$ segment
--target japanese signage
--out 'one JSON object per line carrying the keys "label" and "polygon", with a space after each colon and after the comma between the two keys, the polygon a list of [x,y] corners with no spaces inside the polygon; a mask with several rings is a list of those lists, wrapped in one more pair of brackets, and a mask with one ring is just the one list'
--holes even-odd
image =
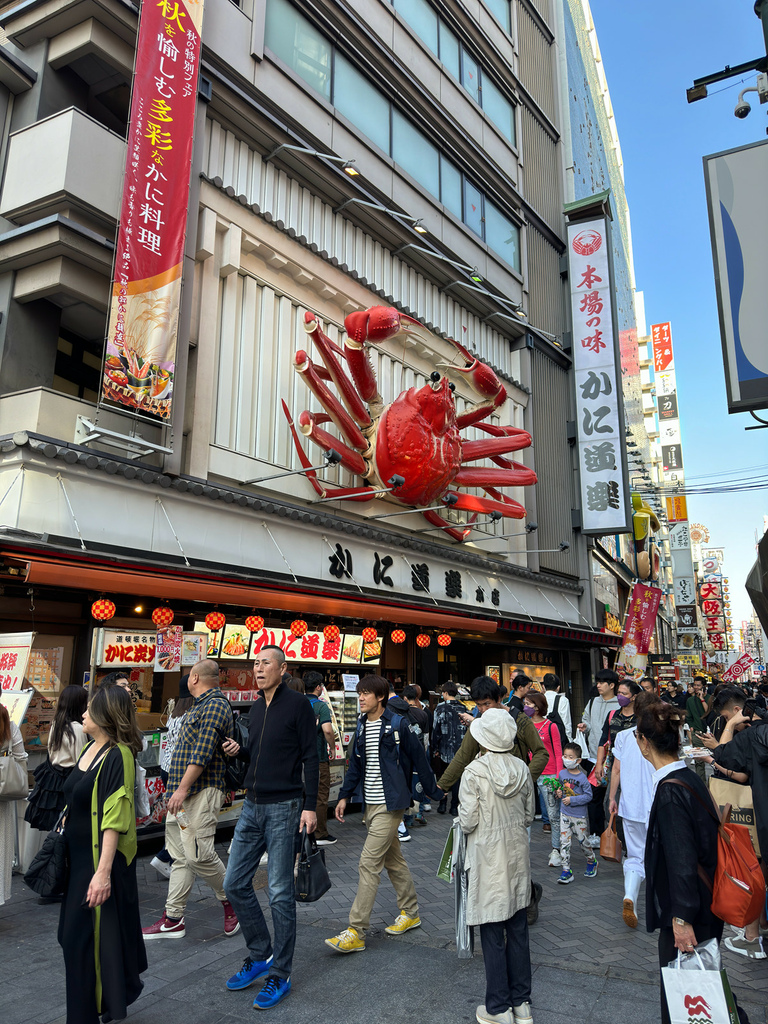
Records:
{"label": "japanese signage", "polygon": [[678,634],[693,633],[697,632],[697,625],[696,608],[695,604],[686,605],[679,603],[676,607],[677,623],[677,630]]}
{"label": "japanese signage", "polygon": [[671,323],[666,323],[651,325],[651,333],[654,363],[654,370],[657,374],[674,368],[674,357],[671,336]]}
{"label": "japanese signage", "polygon": [[0,688],[4,691],[21,690],[26,673],[32,645],[36,633],[9,633],[0,635]]}
{"label": "japanese signage", "polygon": [[667,518],[669,523],[681,521],[688,521],[686,497],[678,496],[680,497],[666,497]]}
{"label": "japanese signage", "polygon": [[155,672],[166,672],[177,671],[181,668],[183,644],[183,626],[169,626],[158,630],[156,637],[156,644],[154,666]]}
{"label": "japanese signage", "polygon": [[725,604],[722,575],[715,573],[708,573],[703,580],[699,592],[700,605],[707,633],[707,639],[716,652],[727,651],[728,647],[725,619]]}
{"label": "japanese signage", "polygon": [[190,667],[207,657],[207,651],[208,633],[203,631],[199,632],[184,633],[182,644],[182,667]]}
{"label": "japanese signage", "polygon": [[701,665],[701,656],[697,654],[679,654],[676,658],[676,664],[680,666],[685,666],[696,667]]}
{"label": "japanese signage", "polygon": [[618,660],[619,664],[632,664],[627,660],[639,655],[647,655],[651,644],[662,593],[660,589],[637,582],[633,588],[624,627],[623,644]]}
{"label": "japanese signage", "polygon": [[755,658],[747,654],[742,654],[737,661],[728,669],[723,673],[723,683],[731,683],[745,674],[749,670],[750,666],[755,665]]}
{"label": "japanese signage", "polygon": [[622,444],[624,425],[613,323],[607,227],[604,217],[568,226],[568,246],[574,342],[573,354],[577,415],[577,433],[581,487],[582,531],[589,534],[603,534],[628,530],[629,515],[627,489],[623,469]]}
{"label": "japanese signage", "polygon": [[48,649],[31,651],[27,668],[27,681],[37,690],[41,692],[54,692],[58,690],[61,684],[61,678],[63,669],[64,647],[57,647]]}
{"label": "japanese signage", "polygon": [[302,638],[297,638],[287,630],[265,628],[251,637],[250,656],[252,660],[265,645],[277,645],[282,649],[288,662],[322,663],[329,664],[365,664],[378,665],[381,654],[381,639],[366,644],[360,634],[340,634],[339,639],[334,641],[326,641],[322,632],[308,631]]}
{"label": "japanese signage", "polygon": [[662,469],[665,481],[679,481],[683,479],[683,462],[673,346],[670,322],[651,325],[651,332],[659,425],[659,440],[662,456]]}
{"label": "japanese signage", "polygon": [[174,378],[183,254],[188,209],[189,183],[196,105],[204,0],[144,0],[141,8],[124,183],[102,389],[102,398],[166,420],[170,418]]}
{"label": "japanese signage", "polygon": [[101,638],[98,653],[97,665],[104,667],[108,666],[112,668],[134,666],[144,666],[155,667],[156,632],[144,632],[140,631],[130,632],[123,630],[106,630],[101,630]]}

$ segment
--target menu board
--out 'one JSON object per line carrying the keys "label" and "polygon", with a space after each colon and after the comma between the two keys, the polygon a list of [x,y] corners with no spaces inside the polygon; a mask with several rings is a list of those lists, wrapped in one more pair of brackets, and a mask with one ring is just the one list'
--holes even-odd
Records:
{"label": "menu board", "polygon": [[34,650],[30,652],[26,675],[27,680],[37,691],[55,693],[60,687],[64,656],[64,646],[46,649]]}
{"label": "menu board", "polygon": [[34,694],[34,690],[25,690],[23,691],[3,691],[0,695],[0,701],[6,708],[13,723],[20,727],[25,716],[28,707]]}
{"label": "menu board", "polygon": [[48,738],[56,710],[56,699],[51,699],[42,694],[34,693],[27,710],[21,729],[24,740],[25,746],[47,746]]}
{"label": "menu board", "polygon": [[244,625],[233,625],[227,624],[224,629],[221,647],[221,657],[242,660],[247,660],[251,635]]}
{"label": "menu board", "polygon": [[25,677],[31,648],[36,633],[8,633],[0,635],[0,690],[20,690]]}
{"label": "menu board", "polygon": [[204,657],[213,658],[218,658],[225,629],[214,631],[209,630],[204,621],[198,621],[194,623],[194,629],[195,633],[203,633],[207,638],[207,648]]}
{"label": "menu board", "polygon": [[205,632],[187,632],[183,633],[181,667],[191,667],[207,657],[208,634],[206,630]]}
{"label": "menu board", "polygon": [[180,670],[182,658],[183,627],[174,625],[158,629],[156,636],[156,643],[154,665],[155,672],[174,672]]}

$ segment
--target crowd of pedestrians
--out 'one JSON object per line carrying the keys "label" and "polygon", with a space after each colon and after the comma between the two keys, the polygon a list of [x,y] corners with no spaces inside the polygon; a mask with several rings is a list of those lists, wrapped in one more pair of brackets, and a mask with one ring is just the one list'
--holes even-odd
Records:
{"label": "crowd of pedestrians", "polygon": [[[738,806],[753,808],[755,840],[768,849],[768,682],[754,692],[697,678],[687,694],[673,682],[658,689],[649,677],[636,682],[603,668],[578,724],[557,675],[546,675],[541,687],[519,672],[508,691],[489,676],[477,676],[470,685],[471,712],[452,681],[445,682],[433,711],[417,686],[405,686],[401,695],[382,676],[368,675],[357,684],[360,713],[348,752],[348,765],[335,808],[336,827],[343,827],[351,803],[362,805],[366,836],[359,859],[358,885],[346,929],[324,941],[336,954],[363,953],[383,870],[395,891],[398,913],[385,932],[396,937],[421,926],[416,883],[400,848],[432,808],[457,818],[466,844],[466,923],[479,929],[486,974],[485,1002],[475,1010],[478,1024],[533,1024],[528,929],[537,922],[543,889],[530,862],[530,832],[537,818],[551,842],[548,863],[562,886],[578,881],[572,855],[574,838],[582,850],[584,883],[599,892],[597,847],[607,819],[617,820],[625,849],[622,919],[630,929],[637,928],[640,890],[645,881],[646,927],[658,933],[660,967],[708,939],[721,940],[724,923],[710,910],[710,889],[717,864],[717,824],[707,788],[721,805],[740,786]],[[224,935],[243,934],[248,952],[240,970],[223,982],[230,991],[260,983],[253,1006],[267,1011],[291,993],[296,927],[294,868],[303,831],[327,847],[337,842],[327,827],[331,761],[338,739],[320,672],[291,681],[281,648],[264,647],[253,666],[258,694],[244,728],[235,729],[230,705],[219,688],[216,662],[202,660],[181,680],[161,769],[167,790],[166,846],[151,862],[170,882],[162,918],[141,928],[136,877],[136,756],[143,748],[126,682],[117,672],[102,682],[87,707],[83,688],[69,686],[60,699],[47,762],[37,773],[26,819],[43,834],[65,808],[69,870],[58,929],[66,966],[67,1024],[105,1024],[123,1018],[142,990],[146,941],[184,939],[186,902],[196,878],[206,881],[222,906]],[[245,797],[225,866],[214,847],[228,766],[243,761]],[[768,929],[764,914],[724,939],[730,950],[749,959],[764,959],[763,938]],[[253,887],[253,877],[265,854],[271,930]],[[0,738],[12,747],[17,738],[0,717]],[[662,985],[661,1021],[671,1020]],[[0,903],[9,888],[0,875]]]}

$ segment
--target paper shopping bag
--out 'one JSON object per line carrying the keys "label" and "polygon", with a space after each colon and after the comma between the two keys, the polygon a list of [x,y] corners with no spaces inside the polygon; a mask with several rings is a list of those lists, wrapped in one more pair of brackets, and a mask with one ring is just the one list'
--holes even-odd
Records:
{"label": "paper shopping bag", "polygon": [[760,850],[756,827],[752,793],[751,787],[742,785],[726,780],[713,777],[709,782],[710,792],[722,813],[725,807],[730,803],[731,807],[730,823],[743,825],[748,828],[756,854],[760,857]]}
{"label": "paper shopping bag", "polygon": [[681,969],[681,957],[674,965],[662,968],[662,982],[667,1001],[671,1024],[739,1024],[738,1018],[725,971],[698,969]]}
{"label": "paper shopping bag", "polygon": [[448,883],[451,883],[451,866],[453,850],[454,831],[452,828],[447,836],[436,874],[436,877]]}
{"label": "paper shopping bag", "polygon": [[458,820],[454,823],[453,876],[455,903],[455,932],[458,959],[469,959],[473,957],[474,945],[474,931],[467,923],[466,917],[469,881],[467,871],[465,867],[466,837],[461,831]]}

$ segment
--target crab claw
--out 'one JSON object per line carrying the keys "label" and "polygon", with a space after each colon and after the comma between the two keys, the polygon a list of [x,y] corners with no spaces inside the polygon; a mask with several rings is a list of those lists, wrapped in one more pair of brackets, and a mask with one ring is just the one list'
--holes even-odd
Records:
{"label": "crab claw", "polygon": [[360,311],[349,314],[345,319],[344,323],[348,336],[359,344],[365,341],[381,341],[399,334],[403,330],[408,330],[411,325],[421,326],[416,320],[400,312],[393,307],[376,306],[364,311]]}
{"label": "crab claw", "polygon": [[438,363],[437,365],[446,367],[451,371],[463,374],[467,377],[471,387],[486,401],[491,401],[494,408],[500,407],[507,398],[506,390],[497,376],[489,366],[474,356],[461,344],[454,339],[449,339],[468,363],[465,367],[459,367],[449,363]]}

